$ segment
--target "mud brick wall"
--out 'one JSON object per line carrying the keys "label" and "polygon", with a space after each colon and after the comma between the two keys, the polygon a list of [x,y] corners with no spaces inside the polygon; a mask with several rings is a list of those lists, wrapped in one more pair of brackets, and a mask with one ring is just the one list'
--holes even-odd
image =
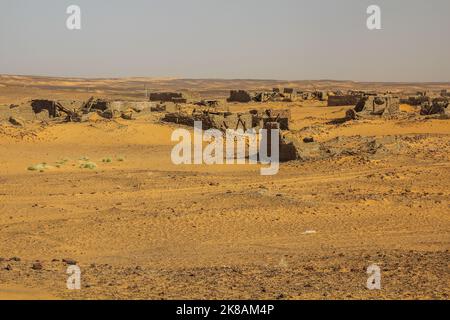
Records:
{"label": "mud brick wall", "polygon": [[252,114],[243,114],[239,116],[237,114],[225,115],[217,115],[211,114],[209,116],[211,120],[211,124],[213,128],[222,129],[222,130],[229,129],[234,129],[232,130],[241,129],[245,130],[252,128]]}
{"label": "mud brick wall", "polygon": [[249,92],[243,90],[239,90],[237,91],[233,90],[231,91],[230,92],[230,97],[226,100],[229,102],[237,102],[246,103],[252,101],[252,98]]}
{"label": "mud brick wall", "polygon": [[151,102],[152,101],[169,102],[174,100],[175,99],[183,99],[183,97],[181,93],[171,92],[159,92],[157,93],[151,93],[149,98]]}
{"label": "mud brick wall", "polygon": [[359,96],[351,95],[345,95],[341,96],[329,96],[328,99],[328,106],[353,106],[357,104],[360,99],[360,97]]}

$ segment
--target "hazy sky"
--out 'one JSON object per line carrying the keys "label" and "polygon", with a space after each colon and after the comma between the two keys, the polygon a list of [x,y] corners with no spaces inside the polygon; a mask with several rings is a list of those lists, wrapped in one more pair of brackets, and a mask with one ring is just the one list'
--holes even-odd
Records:
{"label": "hazy sky", "polygon": [[[104,77],[144,76],[153,77],[285,79],[293,80],[314,79],[331,79],[369,81],[450,81],[450,0],[189,0],[0,0],[0,74],[18,74],[64,76]],[[82,30],[72,32],[66,28],[66,8],[73,3],[81,7]],[[369,31],[366,26],[366,9],[371,4],[380,5],[382,12],[382,30]]]}

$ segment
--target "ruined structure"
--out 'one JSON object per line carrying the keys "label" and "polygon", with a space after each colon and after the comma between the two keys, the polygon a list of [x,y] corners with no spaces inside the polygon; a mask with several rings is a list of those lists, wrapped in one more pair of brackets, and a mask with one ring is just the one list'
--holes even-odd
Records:
{"label": "ruined structure", "polygon": [[405,104],[407,104],[413,106],[419,106],[426,102],[430,102],[431,100],[429,96],[423,95],[416,95],[412,96],[408,96],[410,97],[400,99],[400,103]]}
{"label": "ruined structure", "polygon": [[270,102],[281,101],[290,102],[290,99],[286,97],[286,95],[279,92],[275,92],[271,91],[273,92],[260,92],[256,93],[253,99],[254,101],[259,102]]}
{"label": "ruined structure", "polygon": [[[305,93],[303,92],[299,92],[295,89],[291,88],[283,88],[282,93],[279,88],[273,88],[272,91],[263,91],[252,94],[247,91],[241,90],[236,91],[234,90],[230,92],[230,97],[226,100],[229,102],[236,102],[247,103],[252,101],[259,102],[294,102],[304,100],[306,100]],[[312,99],[314,97],[313,93],[308,93]],[[325,95],[321,95],[321,97],[325,98]]]}
{"label": "ruined structure", "polygon": [[252,101],[252,96],[248,91],[242,90],[232,90],[231,92],[230,90],[230,95],[228,99],[226,100],[229,102],[236,102],[247,103],[251,101]]}
{"label": "ruined structure", "polygon": [[450,115],[450,109],[448,108],[449,104],[449,100],[446,98],[436,98],[431,102],[427,101],[427,102],[422,103],[420,113],[422,115],[443,115],[445,114]]}
{"label": "ruined structure", "polygon": [[291,117],[291,113],[289,109],[276,110],[270,109],[264,111],[252,110],[250,112],[252,115],[252,127],[259,128],[264,128],[267,122],[275,122],[279,123],[280,130],[289,130],[289,124]]}
{"label": "ruined structure", "polygon": [[153,103],[146,101],[110,101],[103,99],[99,99],[92,97],[86,101],[62,100],[35,99],[20,105],[13,105],[4,115],[0,113],[0,118],[8,118],[13,117],[17,119],[18,116],[25,121],[30,121],[39,120],[43,121],[52,120],[61,121],[80,122],[88,120],[90,114],[95,113],[107,119],[111,119],[119,117],[126,119],[131,119],[133,113],[139,113],[150,109]]}
{"label": "ruined structure", "polygon": [[449,90],[443,89],[445,90],[441,90],[440,95],[440,96],[445,98],[450,97],[450,92],[447,91]]}
{"label": "ruined structure", "polygon": [[355,119],[363,117],[372,116],[388,116],[393,115],[399,112],[399,98],[389,95],[368,95],[361,98],[356,105],[354,109],[348,110],[346,114],[346,118],[351,119]]}
{"label": "ruined structure", "polygon": [[210,108],[217,108],[219,105],[219,101],[217,100],[202,100],[200,101],[195,103],[195,105]]}
{"label": "ruined structure", "polygon": [[187,99],[185,97],[184,98],[182,93],[170,92],[158,92],[156,93],[151,93],[149,97],[150,102],[151,101],[166,102],[183,103],[187,103]]}
{"label": "ruined structure", "polygon": [[352,95],[348,94],[346,95],[339,95],[329,96],[328,99],[328,106],[345,106],[354,105],[358,103],[358,102],[361,98],[361,96],[357,95]]}
{"label": "ruined structure", "polygon": [[272,130],[280,130],[278,138],[279,140],[279,161],[282,162],[290,161],[298,159],[298,154],[297,149],[294,143],[284,138],[280,128],[280,123],[276,122],[269,121],[264,124],[264,127],[267,131],[266,141],[262,141],[262,143],[266,144],[267,148],[267,154],[270,158],[272,156],[271,143],[271,134]]}
{"label": "ruined structure", "polygon": [[327,101],[328,99],[328,92],[326,91],[315,91],[314,94],[315,98],[320,101]]}
{"label": "ruined structure", "polygon": [[182,112],[167,113],[162,120],[162,121],[193,126],[195,121],[201,121],[203,130],[214,129],[218,129],[225,132],[227,128],[236,130],[239,129],[246,130],[252,128],[252,121],[253,123],[252,115],[248,113],[243,114],[241,113],[219,112],[200,111],[195,110],[190,114]]}

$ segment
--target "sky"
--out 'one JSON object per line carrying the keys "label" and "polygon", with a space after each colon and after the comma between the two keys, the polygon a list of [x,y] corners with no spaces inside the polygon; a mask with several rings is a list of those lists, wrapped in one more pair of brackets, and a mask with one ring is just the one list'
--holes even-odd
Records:
{"label": "sky", "polygon": [[[331,79],[338,80],[410,82],[450,82],[450,0],[195,0],[0,0],[0,74],[11,74],[80,77],[152,77],[309,80]],[[369,30],[366,26],[367,6],[377,4],[381,9],[381,30]],[[67,9],[71,4],[81,7],[81,30],[70,30],[66,27]]]}

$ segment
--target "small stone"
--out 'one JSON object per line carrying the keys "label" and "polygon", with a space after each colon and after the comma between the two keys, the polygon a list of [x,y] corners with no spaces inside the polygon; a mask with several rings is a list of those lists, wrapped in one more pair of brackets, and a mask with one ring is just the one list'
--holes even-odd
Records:
{"label": "small stone", "polygon": [[131,111],[125,111],[127,112],[122,112],[121,114],[121,118],[127,120],[132,120],[133,118],[133,112]]}
{"label": "small stone", "polygon": [[15,126],[18,126],[23,127],[24,125],[24,120],[22,119],[11,116],[9,119],[9,122]]}
{"label": "small stone", "polygon": [[35,270],[42,270],[43,268],[42,264],[41,263],[37,261],[38,262],[34,262],[32,265],[32,269]]}
{"label": "small stone", "polygon": [[8,260],[10,261],[14,261],[18,262],[22,260],[18,257],[13,257]]}
{"label": "small stone", "polygon": [[76,265],[77,263],[78,262],[73,259],[69,258],[64,258],[62,261],[68,265]]}
{"label": "small stone", "polygon": [[303,140],[304,143],[310,143],[314,142],[314,138],[312,137],[305,137]]}
{"label": "small stone", "polygon": [[286,298],[285,294],[282,293],[277,295],[277,299],[285,299]]}
{"label": "small stone", "polygon": [[11,271],[12,269],[12,267],[8,264],[4,269],[8,271]]}

